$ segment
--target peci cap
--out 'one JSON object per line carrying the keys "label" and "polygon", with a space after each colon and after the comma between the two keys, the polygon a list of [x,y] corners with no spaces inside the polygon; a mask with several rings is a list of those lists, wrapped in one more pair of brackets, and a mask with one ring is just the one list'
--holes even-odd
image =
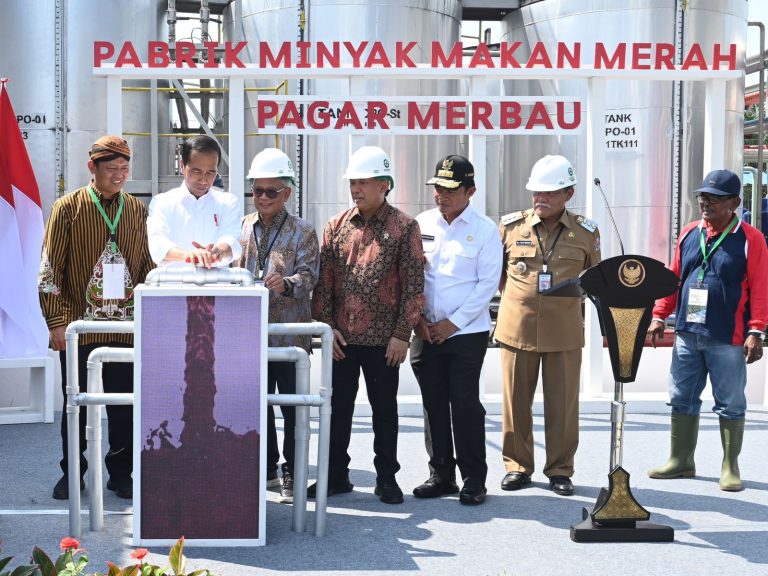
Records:
{"label": "peci cap", "polygon": [[95,161],[107,157],[118,155],[123,157],[129,161],[131,156],[131,151],[126,140],[118,136],[112,135],[105,135],[96,140],[93,144],[89,152],[90,160]]}
{"label": "peci cap", "polygon": [[449,189],[455,189],[465,184],[474,185],[474,168],[470,161],[466,158],[458,155],[450,155],[437,162],[434,177],[429,180],[426,184],[431,185],[437,185]]}
{"label": "peci cap", "polygon": [[737,197],[741,195],[741,182],[737,174],[728,170],[714,170],[705,177],[700,188],[695,191],[697,195],[702,193],[706,193],[718,196],[732,196]]}

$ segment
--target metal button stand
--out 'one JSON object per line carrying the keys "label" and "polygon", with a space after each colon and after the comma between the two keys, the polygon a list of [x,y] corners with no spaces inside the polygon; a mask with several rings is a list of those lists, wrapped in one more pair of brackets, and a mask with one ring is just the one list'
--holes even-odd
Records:
{"label": "metal button stand", "polygon": [[[101,366],[103,362],[133,362],[134,349],[102,347],[93,351],[88,360],[88,382],[86,394],[79,393],[78,354],[77,344],[80,333],[134,333],[134,322],[92,321],[77,321],[70,324],[66,329],[67,352],[67,404],[69,501],[70,533],[77,538],[81,535],[79,482],[80,474],[78,419],[80,406],[88,406],[87,438],[93,450],[89,475],[90,496],[89,501],[91,530],[97,531],[103,529],[103,502],[100,405],[133,405],[133,393],[109,394],[101,392]],[[282,347],[268,348],[268,361],[295,361],[297,394],[268,394],[268,404],[296,406],[295,463],[295,476],[297,489],[294,494],[292,529],[301,533],[306,527],[306,487],[307,483],[310,429],[309,422],[309,406],[318,406],[320,416],[315,534],[322,537],[325,533],[327,499],[331,398],[332,353],[333,333],[327,324],[312,322],[308,323],[277,323],[268,325],[268,335],[300,335],[321,336],[321,386],[319,395],[310,395],[309,370],[310,364],[307,352],[299,347]],[[157,285],[161,282],[172,281],[198,284],[239,282],[244,285],[252,285],[252,275],[246,269],[226,269],[154,269],[147,277],[147,284]]]}

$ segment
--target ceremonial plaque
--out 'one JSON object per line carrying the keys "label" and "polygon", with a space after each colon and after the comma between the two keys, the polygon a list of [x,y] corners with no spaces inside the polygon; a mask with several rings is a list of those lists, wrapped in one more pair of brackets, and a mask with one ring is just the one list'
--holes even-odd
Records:
{"label": "ceremonial plaque", "polygon": [[166,285],[156,287],[142,286],[136,289],[134,441],[134,520],[133,541],[135,545],[169,545],[184,535],[187,545],[244,546],[265,544],[265,456],[268,292],[263,287]]}
{"label": "ceremonial plaque", "polygon": [[650,513],[635,500],[630,488],[628,472],[622,468],[623,432],[625,405],[623,398],[623,384],[635,380],[646,334],[652,318],[652,310],[656,300],[677,291],[679,280],[675,274],[658,261],[644,256],[627,255],[610,258],[583,272],[579,278],[562,282],[545,293],[550,296],[563,296],[586,295],[597,307],[602,332],[607,340],[615,384],[615,393],[611,408],[611,451],[608,489],[602,489],[592,510],[584,509],[583,522],[571,527],[571,539],[578,542],[626,542],[673,541],[674,535],[673,528],[649,523]]}

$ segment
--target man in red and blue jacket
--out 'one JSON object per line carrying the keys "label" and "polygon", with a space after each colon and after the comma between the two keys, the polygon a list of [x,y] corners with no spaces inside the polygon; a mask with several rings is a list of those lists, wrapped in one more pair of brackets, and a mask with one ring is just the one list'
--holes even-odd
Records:
{"label": "man in red and blue jacket", "polygon": [[724,455],[720,479],[720,488],[729,492],[743,489],[738,466],[738,457],[742,445],[746,407],[746,365],[762,358],[766,324],[768,320],[768,249],[760,231],[737,218],[735,212],[740,203],[741,184],[737,175],[727,170],[716,170],[707,175],[702,185],[696,192],[702,216],[701,221],[689,224],[680,232],[671,269],[682,279],[678,292],[656,302],[649,332],[653,341],[663,334],[665,317],[676,311],[676,335],[670,376],[671,436],[671,455],[666,464],[648,471],[650,478],[665,479],[695,476],[694,455],[698,433],[701,397],[708,375],[712,384],[714,403],[713,411],[718,414]]}

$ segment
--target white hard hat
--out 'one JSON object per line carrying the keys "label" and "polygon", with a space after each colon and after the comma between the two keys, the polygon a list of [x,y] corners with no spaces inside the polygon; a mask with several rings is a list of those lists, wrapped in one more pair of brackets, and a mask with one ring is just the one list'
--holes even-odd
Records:
{"label": "white hard hat", "polygon": [[564,156],[558,155],[547,155],[536,162],[533,167],[528,181],[526,185],[526,189],[533,192],[542,192],[555,191],[575,185],[577,182],[572,165]]}
{"label": "white hard hat", "polygon": [[347,180],[368,178],[387,177],[390,183],[390,189],[394,188],[394,181],[392,175],[392,167],[390,159],[386,152],[380,148],[375,146],[363,146],[354,152],[350,158],[346,171],[342,177]]}
{"label": "white hard hat", "polygon": [[275,148],[267,148],[258,153],[253,159],[247,177],[248,179],[267,178],[289,178],[295,186],[295,175],[292,163],[289,157],[279,149]]}

